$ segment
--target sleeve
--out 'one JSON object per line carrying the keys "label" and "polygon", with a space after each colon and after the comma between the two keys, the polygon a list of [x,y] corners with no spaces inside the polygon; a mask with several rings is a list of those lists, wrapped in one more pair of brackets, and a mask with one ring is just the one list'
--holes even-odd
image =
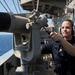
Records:
{"label": "sleeve", "polygon": [[50,42],[49,44],[45,44],[41,45],[41,54],[48,54],[52,53],[52,43]]}

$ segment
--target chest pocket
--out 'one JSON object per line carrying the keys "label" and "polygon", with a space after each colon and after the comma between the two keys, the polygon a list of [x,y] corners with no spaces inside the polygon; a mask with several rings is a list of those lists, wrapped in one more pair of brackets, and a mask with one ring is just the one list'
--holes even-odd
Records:
{"label": "chest pocket", "polygon": [[75,46],[75,44],[72,45]]}
{"label": "chest pocket", "polygon": [[58,55],[59,55],[59,60],[60,58],[59,62],[62,63],[66,64],[66,62],[69,62],[69,56],[63,47],[60,47]]}

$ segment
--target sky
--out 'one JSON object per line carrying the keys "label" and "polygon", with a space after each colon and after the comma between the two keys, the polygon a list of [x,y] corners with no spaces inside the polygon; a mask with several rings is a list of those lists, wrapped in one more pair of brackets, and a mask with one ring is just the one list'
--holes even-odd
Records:
{"label": "sky", "polygon": [[[19,2],[19,0],[0,0],[0,12],[7,12],[6,9],[10,12],[9,8],[10,8],[13,13],[17,13],[18,10],[18,13],[20,13],[20,10],[21,10],[21,13],[26,13],[26,11],[22,9],[22,7],[20,6],[20,3],[19,3],[19,6],[20,6],[20,10],[19,10],[19,8],[18,8],[18,3],[17,2]],[[16,10],[14,5],[14,1],[16,6],[16,5],[17,11]],[[5,6],[3,7],[3,5]],[[4,8],[4,7],[6,7]],[[8,8],[8,7],[10,7]],[[8,6],[7,6],[8,5]]]}
{"label": "sky", "polygon": [[[0,0],[0,12],[8,12],[6,11],[10,12],[11,11],[16,14],[19,13],[17,14],[23,13],[27,13],[27,11],[22,9],[22,7],[21,7],[19,2],[20,9],[19,11],[18,3],[16,3],[20,1],[18,0]],[[51,24],[51,20],[48,20],[48,24]],[[14,2],[15,2],[16,8],[15,10]],[[16,10],[17,8],[17,12]],[[0,33],[2,33],[1,31]]]}

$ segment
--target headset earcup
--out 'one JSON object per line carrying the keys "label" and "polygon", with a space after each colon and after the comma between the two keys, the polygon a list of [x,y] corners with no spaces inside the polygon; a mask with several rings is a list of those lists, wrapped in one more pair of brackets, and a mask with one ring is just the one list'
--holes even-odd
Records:
{"label": "headset earcup", "polygon": [[61,33],[61,27],[58,28],[58,33],[62,34]]}

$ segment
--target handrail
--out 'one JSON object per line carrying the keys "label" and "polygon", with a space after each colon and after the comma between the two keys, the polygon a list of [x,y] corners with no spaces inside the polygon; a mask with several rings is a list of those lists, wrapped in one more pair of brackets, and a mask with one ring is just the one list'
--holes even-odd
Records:
{"label": "handrail", "polygon": [[4,63],[14,54],[12,49],[10,50],[1,56],[0,57],[0,66]]}

